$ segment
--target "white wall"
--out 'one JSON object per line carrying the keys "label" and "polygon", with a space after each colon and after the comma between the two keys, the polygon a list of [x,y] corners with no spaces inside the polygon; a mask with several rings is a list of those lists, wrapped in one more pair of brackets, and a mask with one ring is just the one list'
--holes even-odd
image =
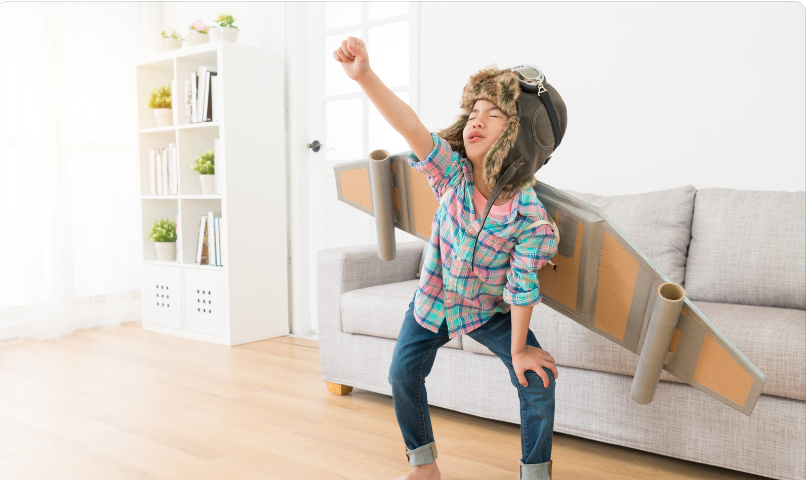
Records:
{"label": "white wall", "polygon": [[805,9],[799,2],[592,2],[551,3],[427,2],[421,4],[420,73],[420,118],[431,132],[451,125],[458,113],[462,89],[471,74],[493,62],[501,69],[521,64],[536,64],[565,99],[569,120],[565,137],[549,163],[538,172],[537,178],[556,187],[597,194],[625,194],[659,190],[691,184],[699,189],[709,187],[790,191],[805,190]]}

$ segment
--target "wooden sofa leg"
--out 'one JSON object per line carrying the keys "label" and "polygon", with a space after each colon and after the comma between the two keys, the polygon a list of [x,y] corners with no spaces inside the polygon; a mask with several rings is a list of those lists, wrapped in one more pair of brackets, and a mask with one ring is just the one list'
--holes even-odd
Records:
{"label": "wooden sofa leg", "polygon": [[345,395],[349,393],[353,390],[353,386],[344,385],[337,383],[327,382],[326,383],[329,391],[334,394],[339,395]]}

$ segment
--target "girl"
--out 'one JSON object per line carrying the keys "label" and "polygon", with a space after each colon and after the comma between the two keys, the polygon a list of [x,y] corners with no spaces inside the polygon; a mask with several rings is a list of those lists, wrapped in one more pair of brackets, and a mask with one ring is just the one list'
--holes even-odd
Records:
{"label": "girl", "polygon": [[[519,123],[515,104],[519,89],[515,72],[487,68],[472,76],[461,101],[465,112],[452,127],[434,134],[428,131],[412,109],[383,84],[371,69],[365,42],[350,35],[333,54],[349,78],[356,81],[388,123],[405,138],[411,148],[409,164],[417,171],[426,175],[436,196],[440,199],[420,281],[398,336],[389,373],[395,412],[406,446],[406,455],[413,468],[395,480],[415,479],[436,480],[441,478],[436,461],[438,453],[432,431],[425,385],[439,347],[465,333],[486,346],[503,361],[519,394],[521,413],[521,442],[520,479],[550,480],[555,382],[558,375],[553,357],[541,348],[529,326],[532,308],[542,300],[535,273],[557,253],[557,241],[547,221],[545,209],[533,191],[534,177],[520,178],[502,187],[496,199],[488,200],[498,182],[507,150],[514,144]],[[547,86],[556,104],[563,133],[567,122],[564,105],[556,91]],[[533,132],[535,141],[548,151],[548,132]]]}

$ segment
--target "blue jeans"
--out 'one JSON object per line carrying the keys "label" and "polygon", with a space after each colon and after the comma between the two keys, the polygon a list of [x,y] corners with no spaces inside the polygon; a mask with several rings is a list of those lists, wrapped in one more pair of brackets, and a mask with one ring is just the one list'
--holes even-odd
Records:
{"label": "blue jeans", "polygon": [[[392,387],[393,402],[396,415],[406,446],[406,455],[411,465],[420,465],[433,462],[438,455],[430,419],[425,381],[430,372],[439,348],[450,341],[446,321],[442,323],[438,332],[434,333],[418,324],[414,316],[415,293],[403,322],[394,351],[388,379]],[[525,388],[518,381],[511,362],[511,312],[495,314],[481,326],[469,332],[469,336],[487,347],[505,364],[520,399],[522,457],[520,461],[520,478],[530,480],[551,480],[551,456],[556,382],[552,371],[543,366],[549,381],[549,387],[544,387],[542,378],[532,370],[525,371],[524,375],[529,385]],[[533,332],[529,329],[525,344],[541,348]]]}

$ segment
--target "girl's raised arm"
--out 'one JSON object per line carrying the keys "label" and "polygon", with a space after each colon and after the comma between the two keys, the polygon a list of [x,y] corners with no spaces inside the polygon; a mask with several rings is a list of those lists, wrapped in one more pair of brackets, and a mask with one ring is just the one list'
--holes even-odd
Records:
{"label": "girl's raised arm", "polygon": [[405,138],[415,155],[423,162],[433,148],[433,140],[431,134],[421,122],[411,107],[389,89],[370,68],[368,52],[363,41],[358,38],[349,36],[338,49],[333,52],[333,57],[342,64],[344,71],[350,79],[355,80],[388,123],[401,135]]}

